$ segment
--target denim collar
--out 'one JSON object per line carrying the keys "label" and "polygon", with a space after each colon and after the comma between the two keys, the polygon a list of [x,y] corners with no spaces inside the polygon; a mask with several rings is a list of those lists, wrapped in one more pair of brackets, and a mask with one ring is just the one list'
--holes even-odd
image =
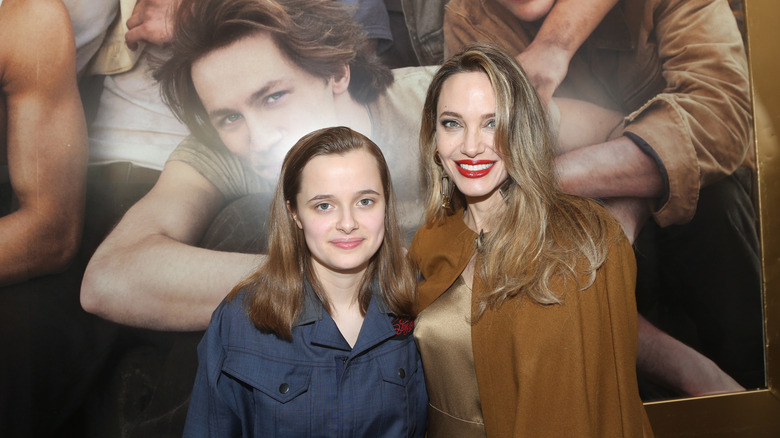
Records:
{"label": "denim collar", "polygon": [[[317,321],[322,320],[323,316],[324,308],[322,303],[314,291],[308,279],[304,277],[304,297],[302,309],[293,325],[295,327]],[[371,299],[376,305],[379,312],[386,314],[394,314],[384,300],[376,276],[371,281],[369,288],[372,296]]]}

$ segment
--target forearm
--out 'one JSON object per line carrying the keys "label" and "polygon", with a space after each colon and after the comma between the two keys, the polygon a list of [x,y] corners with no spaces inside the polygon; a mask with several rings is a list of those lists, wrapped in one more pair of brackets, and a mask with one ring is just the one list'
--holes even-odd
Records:
{"label": "forearm", "polygon": [[32,208],[22,208],[0,219],[0,286],[21,282],[38,276],[60,272],[68,265],[78,250],[82,228],[82,215],[74,212],[70,217],[66,214],[45,214]]}
{"label": "forearm", "polygon": [[583,100],[556,97],[551,100],[550,110],[553,114],[557,114],[558,124],[552,127],[556,133],[556,156],[579,148],[605,142],[623,121],[623,114],[613,110],[599,106]]}
{"label": "forearm", "polygon": [[581,196],[595,198],[629,197],[648,198],[658,198],[664,195],[665,185],[660,170],[655,160],[643,152],[628,137],[622,136],[612,140],[576,149],[558,156],[555,164],[561,186],[565,192]]}
{"label": "forearm", "polygon": [[660,384],[686,395],[701,395],[728,392],[740,391],[745,390],[712,361],[695,350],[658,329],[640,315],[639,320],[639,345],[637,361],[637,368],[640,373]]}
{"label": "forearm", "polygon": [[611,8],[616,4],[618,0],[558,0],[545,19],[531,45],[540,45],[561,50],[571,58],[596,27]]}
{"label": "forearm", "polygon": [[151,235],[123,247],[108,239],[96,252],[86,269],[81,292],[82,306],[88,311],[110,320],[129,325],[161,330],[197,330],[206,328],[213,311],[234,285],[249,275],[261,262],[260,256],[212,251],[191,246],[160,235]]}

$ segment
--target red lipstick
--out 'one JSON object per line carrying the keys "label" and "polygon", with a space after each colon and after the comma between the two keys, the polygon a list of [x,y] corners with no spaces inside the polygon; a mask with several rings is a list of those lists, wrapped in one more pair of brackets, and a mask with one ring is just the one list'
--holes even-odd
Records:
{"label": "red lipstick", "polygon": [[464,176],[468,178],[480,178],[486,176],[491,170],[496,161],[488,160],[460,160],[456,162],[458,171]]}

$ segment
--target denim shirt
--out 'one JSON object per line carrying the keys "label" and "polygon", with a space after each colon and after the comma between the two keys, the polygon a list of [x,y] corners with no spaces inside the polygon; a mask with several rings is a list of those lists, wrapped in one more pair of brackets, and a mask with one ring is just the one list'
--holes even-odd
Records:
{"label": "denim shirt", "polygon": [[244,304],[245,292],[217,308],[198,348],[199,364],[184,431],[186,437],[424,437],[427,423],[427,398],[421,362],[411,331],[411,321],[394,316],[375,288],[355,346],[351,348],[307,282],[303,310],[293,326],[291,342],[258,330],[248,317]]}

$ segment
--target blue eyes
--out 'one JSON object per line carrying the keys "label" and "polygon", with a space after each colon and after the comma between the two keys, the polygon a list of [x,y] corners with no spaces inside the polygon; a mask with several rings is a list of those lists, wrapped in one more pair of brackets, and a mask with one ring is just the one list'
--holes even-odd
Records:
{"label": "blue eyes", "polygon": [[241,114],[235,113],[227,116],[223,119],[223,123],[226,124],[231,124],[239,120],[243,117]]}
{"label": "blue eyes", "polygon": [[284,91],[280,91],[272,94],[267,97],[266,100],[267,103],[271,103],[275,102],[285,95],[288,92]]}
{"label": "blue eyes", "polygon": [[[446,119],[441,121],[441,125],[445,128],[450,129],[458,128],[462,126],[458,121]],[[486,122],[484,126],[487,128],[492,129],[496,129],[496,123],[495,119],[491,119]]]}
{"label": "blue eyes", "polygon": [[[271,105],[275,104],[287,94],[290,92],[287,90],[283,90],[271,94],[262,99],[255,102],[255,106]],[[219,127],[228,127],[234,124],[244,118],[241,113],[230,113],[222,118],[217,122]]]}

